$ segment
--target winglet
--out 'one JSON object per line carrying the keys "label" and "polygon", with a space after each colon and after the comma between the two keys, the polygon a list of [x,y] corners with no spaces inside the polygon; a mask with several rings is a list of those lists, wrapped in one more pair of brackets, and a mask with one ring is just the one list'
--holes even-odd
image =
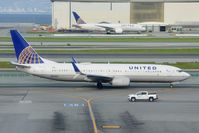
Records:
{"label": "winglet", "polygon": [[71,62],[73,66],[75,72],[77,73],[81,73],[79,69],[75,63],[73,62]]}
{"label": "winglet", "polygon": [[72,12],[77,24],[86,24],[77,13],[73,11],[74,12]]}
{"label": "winglet", "polygon": [[72,58],[72,62],[77,63],[79,62],[73,57]]}

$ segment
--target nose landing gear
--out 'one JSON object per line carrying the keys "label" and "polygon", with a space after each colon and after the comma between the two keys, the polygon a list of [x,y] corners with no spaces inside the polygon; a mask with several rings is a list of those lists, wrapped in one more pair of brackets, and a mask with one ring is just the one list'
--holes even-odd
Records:
{"label": "nose landing gear", "polygon": [[171,82],[170,84],[170,88],[173,88],[174,86]]}

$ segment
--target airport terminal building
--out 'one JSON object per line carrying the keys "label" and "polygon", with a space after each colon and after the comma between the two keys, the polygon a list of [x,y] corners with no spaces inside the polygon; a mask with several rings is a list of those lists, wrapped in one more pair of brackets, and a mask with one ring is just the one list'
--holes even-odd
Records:
{"label": "airport terminal building", "polygon": [[115,23],[132,23],[155,22],[160,22],[168,24],[176,25],[182,24],[187,25],[185,24],[194,25],[199,25],[199,0],[51,0],[52,4],[52,26],[56,29],[67,29],[71,27],[75,22],[73,17],[71,13],[72,11],[76,11],[86,22],[93,23],[105,21]]}

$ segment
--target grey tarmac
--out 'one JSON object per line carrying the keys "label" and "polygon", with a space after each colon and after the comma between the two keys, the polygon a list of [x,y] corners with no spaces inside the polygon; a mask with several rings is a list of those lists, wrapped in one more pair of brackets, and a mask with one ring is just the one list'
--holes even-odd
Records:
{"label": "grey tarmac", "polygon": [[[166,133],[170,132],[175,133],[195,133],[199,132],[199,96],[199,72],[192,71],[188,72],[193,76],[191,78],[179,84],[175,84],[174,88],[169,88],[168,84],[132,83],[130,87],[126,88],[113,88],[109,85],[106,85],[104,89],[98,90],[93,83],[73,83],[53,81],[36,77],[23,73],[15,71],[1,71],[0,76],[0,133],[36,133],[62,133],[66,132],[73,133],[134,133],[152,133],[156,132],[161,133]],[[134,103],[127,101],[127,95],[141,90],[146,90],[152,92],[156,91],[159,95],[159,98],[157,102],[138,102]],[[90,110],[87,101],[90,101],[91,109]],[[93,117],[91,117],[91,110],[93,113]],[[96,125],[96,127],[93,124],[93,120]],[[108,126],[108,128],[103,128]]]}

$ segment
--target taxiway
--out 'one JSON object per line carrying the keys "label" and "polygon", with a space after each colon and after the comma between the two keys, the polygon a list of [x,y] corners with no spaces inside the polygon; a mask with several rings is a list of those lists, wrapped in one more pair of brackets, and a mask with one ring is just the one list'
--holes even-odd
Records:
{"label": "taxiway", "polygon": [[[75,133],[133,133],[131,132],[140,133],[146,132],[151,133],[157,132],[160,133],[170,132],[175,133],[181,132],[182,133],[194,133],[199,132],[199,118],[198,114],[199,110],[199,72],[193,71],[188,71],[192,76],[191,78],[179,84],[177,84],[172,88],[168,88],[168,84],[132,83],[130,87],[126,88],[113,88],[108,85],[102,90],[98,90],[93,83],[73,83],[53,81],[32,76],[21,72],[11,70],[0,71],[0,133],[26,133],[27,131],[30,133],[41,133],[45,132],[52,133],[62,133],[66,132]],[[127,100],[127,95],[141,90],[147,90],[151,92],[157,91],[159,98],[157,102],[142,102],[132,103]]]}

